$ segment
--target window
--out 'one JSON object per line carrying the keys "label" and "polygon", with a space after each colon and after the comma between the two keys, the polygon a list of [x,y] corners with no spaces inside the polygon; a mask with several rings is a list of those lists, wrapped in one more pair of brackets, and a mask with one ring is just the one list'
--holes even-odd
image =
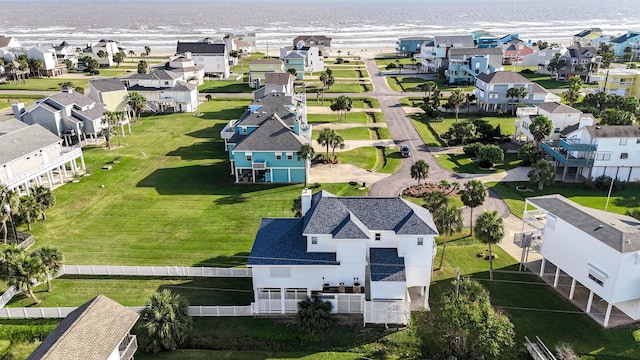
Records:
{"label": "window", "polygon": [[169,85],[169,81],[164,81],[164,85]]}
{"label": "window", "polygon": [[280,153],[276,153],[275,157],[277,161],[278,160],[281,160],[282,158],[282,154]]}
{"label": "window", "polygon": [[607,161],[609,161],[611,158],[611,153],[597,153],[596,158],[596,160]]}
{"label": "window", "polygon": [[245,154],[246,158],[246,161],[252,161],[252,154],[248,153],[249,154]]}
{"label": "window", "polygon": [[603,286],[604,282],[608,277],[608,275],[604,272],[595,266],[591,264],[588,264],[588,278],[597,283],[598,285]]}
{"label": "window", "polygon": [[626,138],[621,138],[619,144],[620,145],[627,145],[627,143],[628,139]]}
{"label": "window", "polygon": [[418,237],[417,240],[417,244],[418,246],[422,246],[424,243],[424,238],[422,237]]}
{"label": "window", "polygon": [[628,157],[628,153],[621,153],[620,158],[621,159],[627,159]]}
{"label": "window", "polygon": [[560,132],[560,128],[555,128],[554,131],[554,133],[559,133]]}
{"label": "window", "polygon": [[241,134],[247,134],[247,127],[243,127],[245,126],[241,127]]}
{"label": "window", "polygon": [[287,153],[286,156],[287,160],[292,160],[293,158],[293,153]]}
{"label": "window", "polygon": [[379,233],[375,233],[374,237],[376,241],[380,241],[381,239],[381,234]]}
{"label": "window", "polygon": [[312,236],[311,241],[312,244],[315,245],[319,242],[318,241],[317,236]]}

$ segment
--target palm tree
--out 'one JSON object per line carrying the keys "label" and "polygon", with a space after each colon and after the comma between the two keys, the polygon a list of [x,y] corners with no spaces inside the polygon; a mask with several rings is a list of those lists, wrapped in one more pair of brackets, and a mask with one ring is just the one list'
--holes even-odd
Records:
{"label": "palm tree", "polygon": [[135,51],[131,50],[129,50],[128,53],[129,56],[132,63],[133,63],[133,57],[137,56],[136,55]]}
{"label": "palm tree", "polygon": [[[431,96],[431,92],[438,88],[437,83],[434,81],[427,81],[421,85],[421,89],[425,92],[424,98],[429,99]],[[427,94],[428,92],[428,96]]]}
{"label": "palm tree", "polygon": [[105,65],[103,60],[107,58],[109,54],[105,51],[104,50],[100,50],[95,54],[101,59],[101,63],[102,61],[103,65]]}
{"label": "palm tree", "polygon": [[9,286],[15,286],[18,290],[26,291],[28,296],[33,299],[36,304],[40,303],[33,292],[34,283],[37,283],[42,280],[45,275],[45,267],[40,258],[23,253],[14,257],[9,263]]}
{"label": "palm tree", "polygon": [[298,314],[297,312],[300,328],[315,336],[316,331],[321,330],[325,331],[329,329],[333,322],[333,318],[331,313],[332,305],[329,301],[325,301],[317,297],[311,298],[307,297],[306,299],[298,303]]}
{"label": "palm tree", "polygon": [[157,353],[164,349],[172,351],[176,349],[179,344],[184,341],[191,330],[192,325],[192,321],[188,314],[188,304],[184,297],[179,294],[172,293],[171,291],[165,289],[153,294],[149,299],[140,314],[140,318],[136,326],[136,332],[141,346],[145,351],[150,352]]}
{"label": "palm tree", "polygon": [[41,206],[33,196],[24,196],[20,198],[18,214],[27,224],[29,232],[32,230],[31,225],[34,222],[39,218],[42,212]]}
{"label": "palm tree", "polygon": [[466,100],[466,96],[463,91],[462,89],[458,88],[453,91],[448,99],[448,103],[450,104],[454,107],[456,114],[456,123],[458,120],[458,116],[460,107],[464,104]]}
{"label": "palm tree", "polygon": [[113,127],[117,122],[117,120],[115,112],[109,111],[105,111],[102,120],[102,125],[106,125],[106,128],[104,128],[100,131],[100,135],[104,136],[106,144],[108,149],[111,150],[111,143],[110,141],[114,131]]}
{"label": "palm tree", "polygon": [[399,59],[395,59],[395,63],[397,68],[398,68],[398,73],[401,74],[402,66]]}
{"label": "palm tree", "polygon": [[562,96],[569,105],[569,106],[573,106],[579,99],[580,95],[579,91],[572,87],[562,94]]}
{"label": "palm tree", "polygon": [[543,115],[540,115],[533,118],[528,128],[536,143],[537,141],[538,151],[541,151],[541,143],[545,138],[547,136],[551,135],[553,128],[553,122],[547,117]]}
{"label": "palm tree", "polygon": [[134,91],[130,92],[129,93],[129,97],[128,104],[134,112],[136,116],[136,122],[138,122],[142,111],[146,105],[146,98],[142,95]]}
{"label": "palm tree", "polygon": [[338,119],[339,121],[343,120],[342,114],[344,114],[344,120],[346,120],[346,115],[348,111],[351,111],[353,103],[352,99],[346,96],[342,95],[337,97],[331,105],[330,108],[333,111],[337,111],[339,115]]}
{"label": "palm tree", "polygon": [[512,112],[514,115],[515,113],[516,103],[515,98],[519,99],[527,96],[527,93],[526,88],[522,87],[512,87],[507,90],[507,96],[511,98]]}
{"label": "palm tree", "polygon": [[331,146],[332,140],[336,135],[335,131],[333,129],[325,128],[320,131],[319,136],[317,140],[320,145],[326,147],[326,158],[329,159],[329,147]]}
{"label": "palm tree", "polygon": [[463,189],[459,192],[461,196],[461,199],[464,205],[470,207],[470,236],[473,236],[473,209],[483,204],[486,200],[487,192],[482,183],[478,180],[470,180],[465,184]]}
{"label": "palm tree", "polygon": [[490,277],[490,281],[493,281],[493,268],[492,264],[493,254],[491,248],[492,244],[496,244],[500,242],[504,236],[504,228],[503,219],[499,216],[498,212],[494,210],[495,211],[485,211],[478,217],[475,228],[477,238],[483,243],[488,245],[489,252],[488,256],[489,260]]}
{"label": "palm tree", "polygon": [[[19,208],[19,203],[20,201],[18,193],[7,189],[0,183],[0,221],[1,227],[0,227],[3,231],[3,243],[6,244],[8,237],[8,230],[7,221],[9,221],[13,215],[16,215]],[[10,212],[5,211],[9,207]],[[15,227],[15,223],[11,225]]]}
{"label": "palm tree", "polygon": [[418,160],[411,166],[410,170],[410,174],[412,178],[417,180],[418,181],[418,185],[420,185],[421,180],[427,178],[429,173],[429,165],[423,160]]}
{"label": "palm tree", "polygon": [[34,252],[33,255],[40,258],[44,266],[45,270],[45,277],[47,284],[47,292],[51,292],[51,278],[56,276],[59,272],[62,266],[64,259],[62,252],[58,249],[54,247],[42,247]]}
{"label": "palm tree", "polygon": [[145,45],[144,50],[146,57],[149,57],[151,50],[152,49],[148,46],[146,46]]}
{"label": "palm tree", "polygon": [[35,58],[31,58],[33,59],[29,59],[29,67],[31,71],[32,74],[37,77],[40,77],[40,73],[39,73],[42,68],[44,68],[44,64],[42,60]]}
{"label": "palm tree", "polygon": [[46,221],[46,210],[50,209],[54,206],[56,201],[55,197],[49,188],[40,185],[30,189],[31,194],[40,205],[42,214],[42,219]]}
{"label": "palm tree", "polygon": [[315,152],[311,144],[303,144],[298,152],[299,156],[303,158],[305,162],[305,169],[304,188],[307,188],[308,179],[307,176],[310,166],[310,162],[313,157],[314,157],[315,153]]}
{"label": "palm tree", "polygon": [[532,167],[532,169],[528,172],[528,176],[531,182],[538,184],[538,189],[543,191],[544,185],[551,185],[555,180],[556,174],[551,165],[548,161],[544,160],[538,160]]}
{"label": "palm tree", "polygon": [[330,145],[332,149],[332,156],[335,160],[335,148],[344,149],[345,145],[344,140],[341,136],[336,134],[336,135],[332,137],[330,141]]}
{"label": "palm tree", "polygon": [[460,232],[464,227],[461,210],[453,206],[450,207],[444,206],[438,209],[434,214],[434,221],[437,228],[440,233],[445,235],[440,261],[439,265],[436,270],[440,270],[442,267],[447,243],[451,234],[455,232]]}

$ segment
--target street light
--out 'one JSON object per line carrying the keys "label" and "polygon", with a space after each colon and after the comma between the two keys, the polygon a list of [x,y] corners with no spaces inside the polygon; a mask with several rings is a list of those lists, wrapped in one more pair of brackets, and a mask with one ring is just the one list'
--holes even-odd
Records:
{"label": "street light", "polygon": [[14,239],[16,242],[17,243],[18,242],[17,233],[14,221],[13,219],[10,205],[8,203],[4,205],[4,212],[9,215],[9,219],[10,219],[13,231]]}

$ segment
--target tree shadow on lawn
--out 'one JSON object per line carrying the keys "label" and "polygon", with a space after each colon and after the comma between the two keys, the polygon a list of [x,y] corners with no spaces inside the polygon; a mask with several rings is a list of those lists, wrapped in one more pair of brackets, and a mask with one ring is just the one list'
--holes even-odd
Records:
{"label": "tree shadow on lawn", "polygon": [[233,255],[219,255],[215,257],[198,262],[192,265],[194,267],[221,267],[226,268],[241,267],[245,266],[250,253],[248,252],[239,252]]}
{"label": "tree shadow on lawn", "polygon": [[212,126],[185,134],[185,135],[196,138],[205,139],[213,139],[220,140],[220,133],[226,124],[223,123],[217,123]]}
{"label": "tree shadow on lawn", "polygon": [[216,305],[229,306],[234,305],[243,306],[250,305],[254,299],[252,285],[252,280],[250,277],[246,278],[202,277],[193,277],[191,281],[176,285],[171,284],[158,286],[157,292],[166,289],[180,294],[193,306],[204,305]]}
{"label": "tree shadow on lawn", "polygon": [[[623,196],[620,198],[618,198],[614,200],[614,205],[622,207],[633,208],[640,207],[640,198],[635,196]],[[615,192],[613,195],[615,196]]]}
{"label": "tree shadow on lawn", "polygon": [[239,106],[231,108],[227,108],[217,111],[207,111],[202,113],[201,119],[210,120],[231,120],[239,118],[244,112],[248,108],[245,106]]}
{"label": "tree shadow on lawn", "polygon": [[198,160],[217,159],[221,159],[222,151],[221,151],[215,147],[223,145],[210,142],[198,142],[188,146],[183,146],[171,151],[166,154],[168,156],[179,156],[183,160]]}

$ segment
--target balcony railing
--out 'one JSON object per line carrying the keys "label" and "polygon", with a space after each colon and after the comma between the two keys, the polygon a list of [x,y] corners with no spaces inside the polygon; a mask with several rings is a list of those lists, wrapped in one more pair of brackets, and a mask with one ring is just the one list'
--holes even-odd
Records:
{"label": "balcony railing", "polygon": [[559,142],[559,146],[560,146],[568,151],[597,151],[597,144],[592,144],[580,143],[578,139],[561,139]]}
{"label": "balcony railing", "polygon": [[267,168],[267,166],[266,161],[262,161],[260,162],[253,162],[252,164],[252,168],[258,170],[263,170]]}
{"label": "balcony railing", "polygon": [[137,340],[135,335],[127,335],[120,344],[119,346],[120,360],[129,360],[133,359],[133,356],[137,350],[138,346],[137,345]]}
{"label": "balcony railing", "polygon": [[[589,167],[593,166],[594,160],[593,158],[576,158],[568,153],[566,149],[561,152],[560,148],[556,147],[549,143],[542,143],[542,148],[546,153],[550,155],[564,166],[571,167],[577,167],[584,166]],[[588,145],[587,143],[582,145]],[[579,149],[574,151],[580,151]]]}
{"label": "balcony railing", "polygon": [[231,120],[223,129],[220,134],[222,139],[228,139],[232,137],[235,133],[234,128],[236,120]]}
{"label": "balcony railing", "polygon": [[46,163],[29,170],[9,179],[6,184],[7,187],[13,186],[21,183],[31,178],[44,174],[48,171],[54,169],[82,156],[82,151],[80,147],[63,147],[61,151],[61,155],[51,159]]}

